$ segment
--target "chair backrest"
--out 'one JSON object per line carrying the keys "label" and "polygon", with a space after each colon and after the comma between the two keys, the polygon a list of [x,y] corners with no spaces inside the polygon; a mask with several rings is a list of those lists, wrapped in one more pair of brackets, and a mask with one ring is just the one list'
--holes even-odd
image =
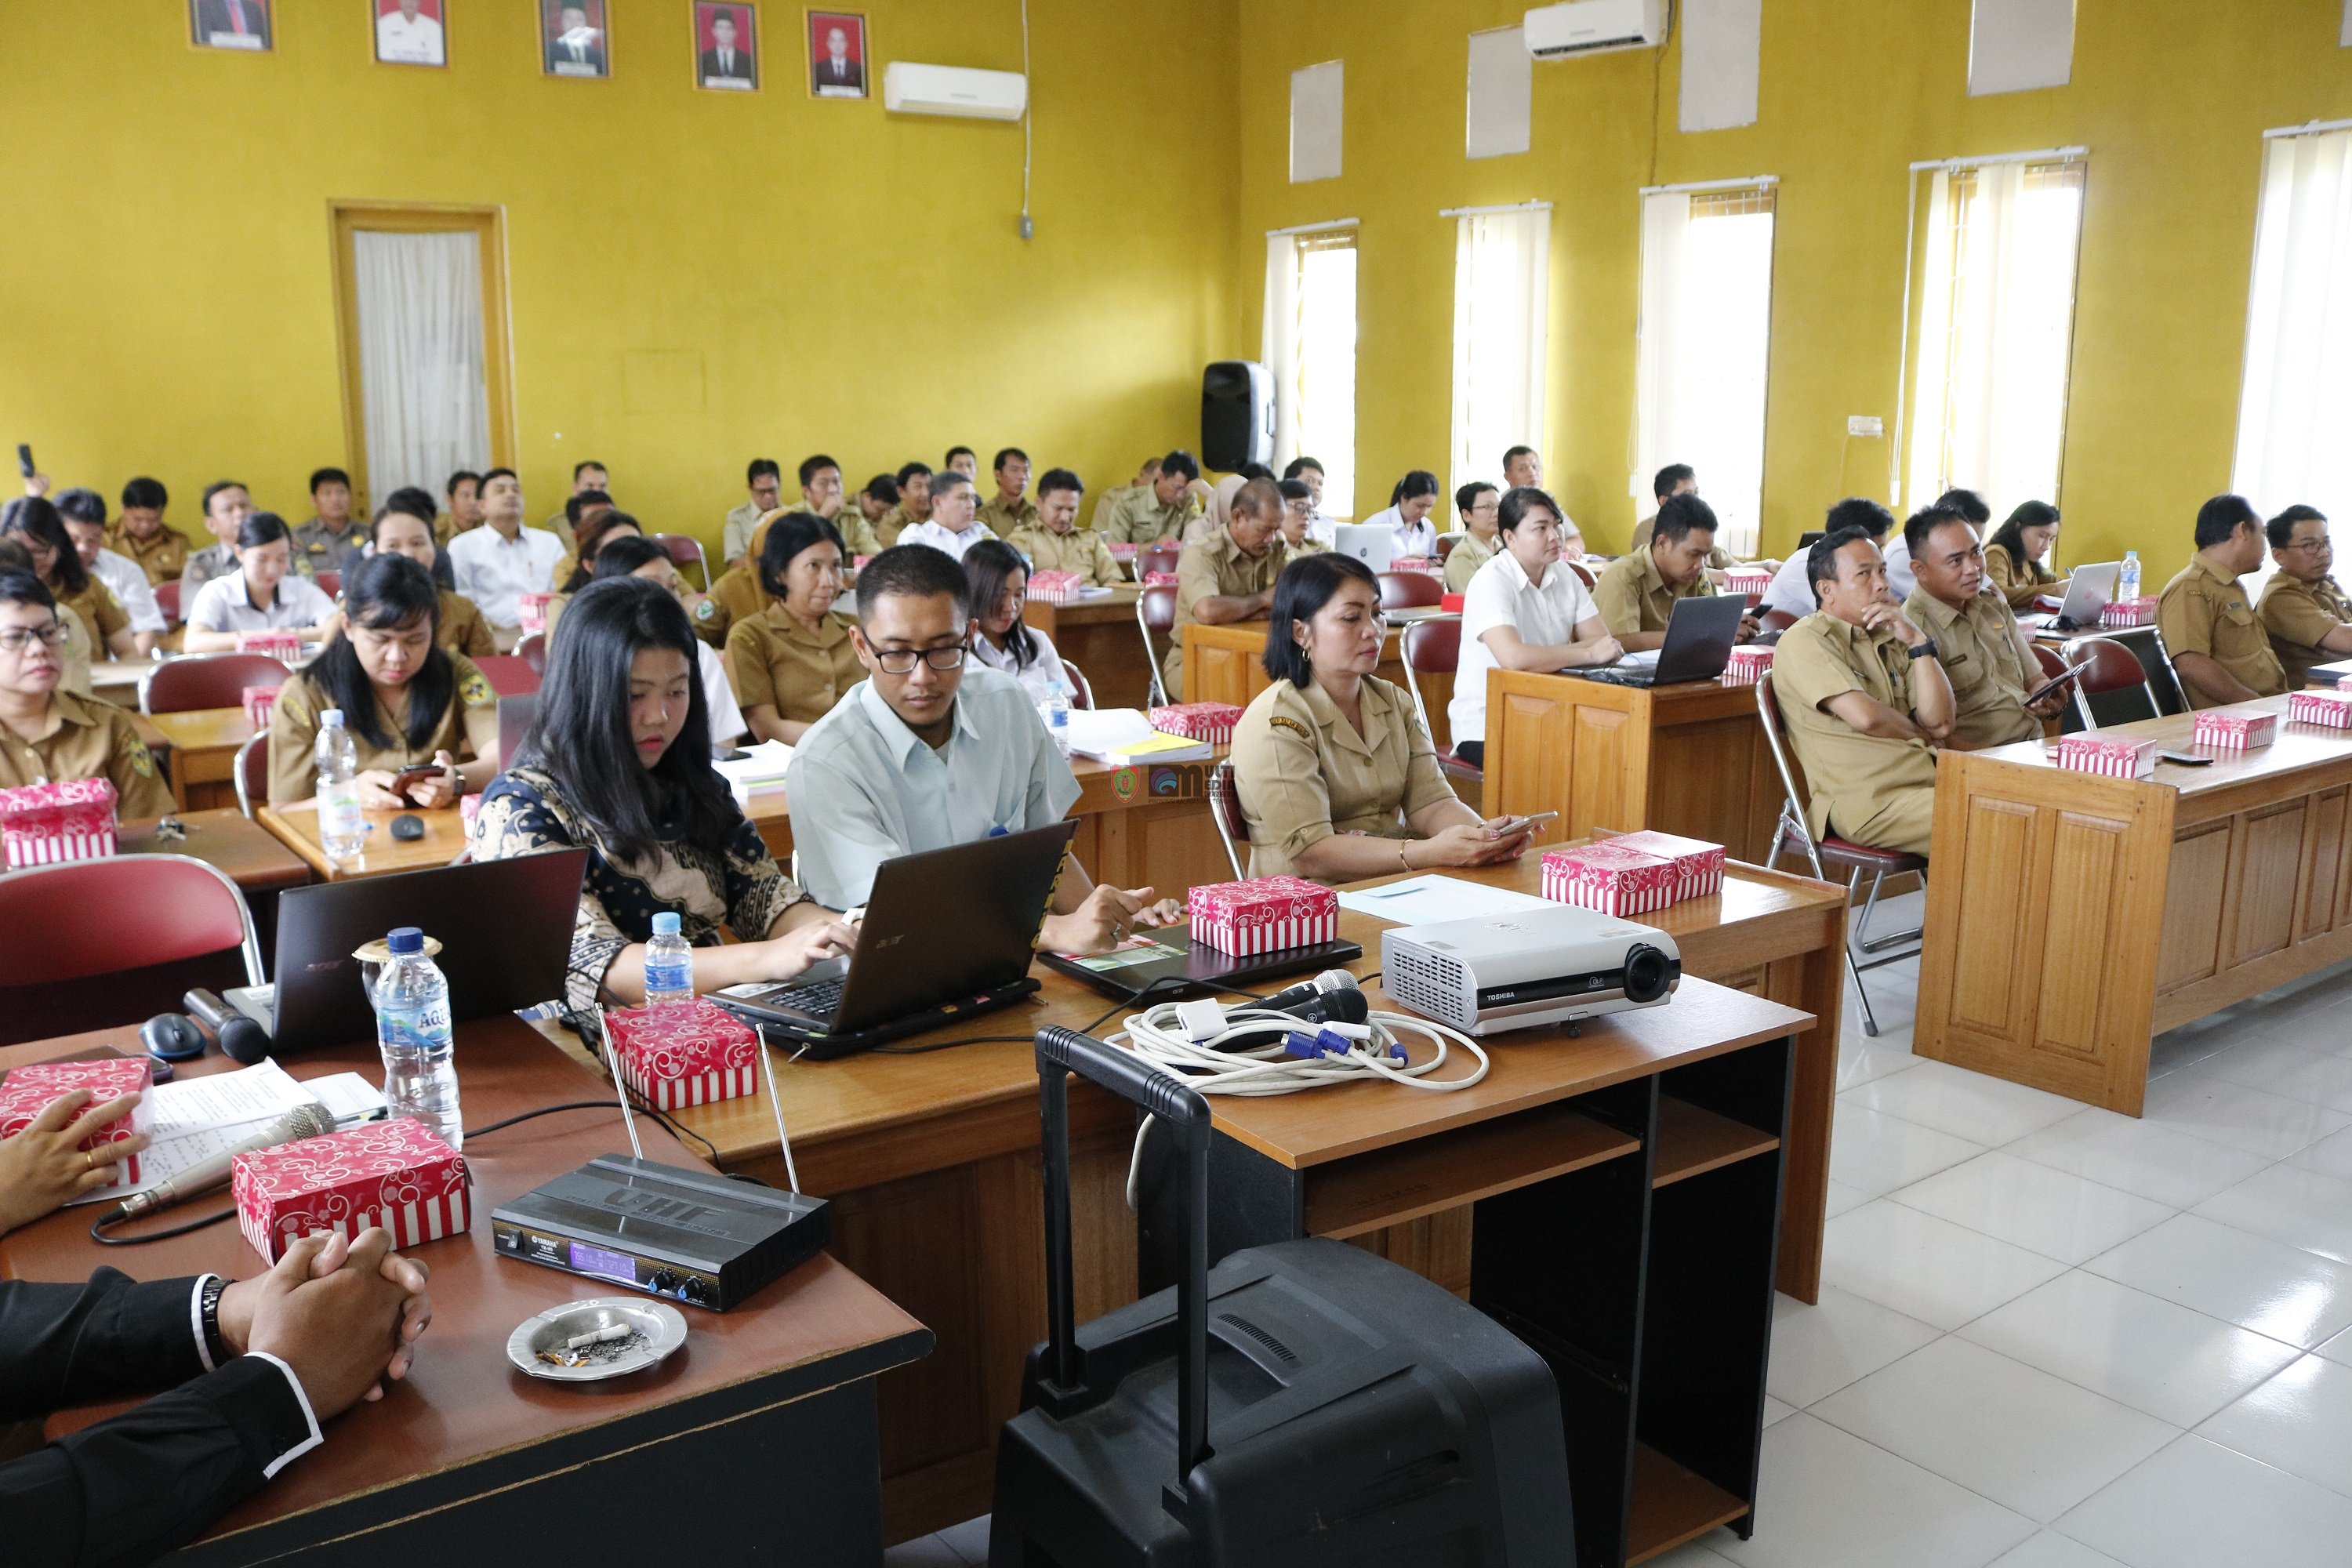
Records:
{"label": "chair backrest", "polygon": [[0,987],[0,1044],[137,1022],[164,1011],[179,1011],[179,997],[190,988],[226,984],[264,983],[257,935],[244,896],[226,873],[189,857],[138,854],[0,873],[0,929],[9,932],[7,979]]}
{"label": "chair backrest", "polygon": [[522,638],[516,648],[516,656],[522,659],[534,673],[543,676],[545,668],[545,637],[543,633],[533,633]]}
{"label": "chair backrest", "polygon": [[651,536],[653,541],[664,549],[675,567],[682,569],[691,564],[702,577],[701,587],[707,592],[710,582],[705,551],[700,542],[689,536],[670,533],[657,533]]}
{"label": "chair backrest", "polygon": [[1780,631],[1795,625],[1799,617],[1782,610],[1767,610],[1760,618],[1760,628],[1765,631]]}
{"label": "chair backrest", "polygon": [[1425,732],[1435,733],[1418,679],[1419,673],[1456,673],[1459,667],[1461,624],[1459,616],[1445,616],[1422,619],[1407,624],[1401,637],[1401,654],[1408,679],[1408,688]]}
{"label": "chair backrest", "polygon": [[1434,559],[1441,564],[1445,562],[1455,546],[1467,535],[1465,533],[1441,533],[1436,540],[1433,554]]}
{"label": "chair backrest", "polygon": [[1570,560],[1563,563],[1581,582],[1588,590],[1596,584],[1597,577],[1593,570],[1582,562],[1574,560]]}
{"label": "chair backrest", "polygon": [[1444,589],[1442,578],[1425,572],[1383,572],[1378,574],[1381,608],[1384,610],[1437,606],[1443,602]]}
{"label": "chair backrest", "polygon": [[2085,728],[2094,729],[2161,716],[2162,709],[2140,658],[2125,644],[2109,637],[2091,636],[2070,640],[2064,650],[2066,662],[2084,667],[2085,672],[2077,684],[2078,700]]}
{"label": "chair backrest", "polygon": [[1799,771],[1791,757],[1782,717],[1777,704],[1771,672],[1769,668],[1759,676],[1756,690],[1759,718],[1777,772],[1782,783],[1784,798],[1777,840],[1784,844],[1792,839],[1803,850],[1818,879],[1828,879],[1807,824],[1806,803]]}
{"label": "chair backrest", "polygon": [[314,582],[320,591],[331,598],[340,598],[341,585],[341,574],[340,571],[326,570],[318,572],[314,575]]}
{"label": "chair backrest", "polygon": [[181,621],[182,582],[178,579],[172,579],[155,586],[153,591],[159,610],[169,624],[177,624]]}
{"label": "chair backrest", "polygon": [[[2140,661],[2147,671],[2150,689],[2162,714],[2175,715],[2189,711],[2191,707],[2159,628],[2153,625],[2144,629],[2146,652],[2139,654]],[[2126,646],[2138,650],[2140,645],[2127,641]]]}
{"label": "chair backrest", "polygon": [[[2093,727],[2079,682],[2066,692],[2066,705],[2062,721],[2062,731],[2074,731]],[[2031,645],[2042,680],[2053,679],[2064,674],[2070,667],[2055,650],[2039,641]]]}
{"label": "chair backrest", "polygon": [[1139,581],[1143,574],[1154,572],[1176,572],[1182,549],[1181,541],[1171,540],[1152,544],[1139,552],[1137,566]]}
{"label": "chair backrest", "polygon": [[1073,708],[1090,710],[1096,706],[1090,683],[1076,664],[1064,658],[1062,665],[1070,685],[1069,700]]}
{"label": "chair backrest", "polygon": [[1175,700],[1177,694],[1164,692],[1160,668],[1161,657],[1154,636],[1171,636],[1173,631],[1176,609],[1176,588],[1161,584],[1144,588],[1137,600],[1136,614],[1146,654],[1146,662],[1150,674],[1150,690],[1156,704]]}
{"label": "chair backrest", "polygon": [[141,697],[142,710],[151,715],[200,710],[240,707],[247,687],[280,687],[289,676],[287,667],[273,657],[247,653],[222,653],[170,659],[157,667],[145,681]]}
{"label": "chair backrest", "polygon": [[526,658],[516,655],[488,655],[477,658],[474,661],[499,697],[525,696],[537,692],[541,684],[541,671]]}
{"label": "chair backrest", "polygon": [[248,819],[254,818],[257,805],[266,803],[268,798],[269,740],[268,731],[254,735],[240,746],[234,760],[233,779],[239,808]]}
{"label": "chair backrest", "polygon": [[1247,880],[1247,873],[1238,848],[1251,842],[1231,759],[1219,762],[1212,771],[1207,790],[1213,821],[1224,848],[1235,880]]}

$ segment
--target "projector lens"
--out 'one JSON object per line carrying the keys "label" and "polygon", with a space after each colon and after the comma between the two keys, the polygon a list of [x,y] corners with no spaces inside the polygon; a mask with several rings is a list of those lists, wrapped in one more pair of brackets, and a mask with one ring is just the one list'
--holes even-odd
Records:
{"label": "projector lens", "polygon": [[1623,973],[1623,993],[1629,1000],[1637,1004],[1648,1004],[1658,1000],[1666,994],[1673,977],[1673,965],[1662,952],[1649,945],[1637,943],[1628,948]]}

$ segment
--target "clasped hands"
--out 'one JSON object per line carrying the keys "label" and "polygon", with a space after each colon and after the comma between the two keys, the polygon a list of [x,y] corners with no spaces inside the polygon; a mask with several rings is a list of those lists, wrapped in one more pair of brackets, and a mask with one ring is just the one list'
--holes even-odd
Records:
{"label": "clasped hands", "polygon": [[291,1367],[316,1415],[323,1421],[362,1401],[382,1399],[385,1384],[405,1378],[414,1362],[415,1345],[432,1320],[425,1264],[394,1252],[389,1232],[372,1226],[352,1239],[337,1233],[313,1233],[290,1242],[279,1262],[265,1274],[228,1285],[219,1300],[217,1320],[221,1340],[236,1353],[268,1352]]}

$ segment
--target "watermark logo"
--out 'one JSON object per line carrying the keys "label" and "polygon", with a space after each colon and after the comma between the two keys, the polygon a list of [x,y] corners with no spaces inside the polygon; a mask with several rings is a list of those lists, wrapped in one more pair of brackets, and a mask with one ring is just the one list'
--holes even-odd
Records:
{"label": "watermark logo", "polygon": [[1209,767],[1200,763],[1156,765],[1150,770],[1149,791],[1154,799],[1206,799]]}

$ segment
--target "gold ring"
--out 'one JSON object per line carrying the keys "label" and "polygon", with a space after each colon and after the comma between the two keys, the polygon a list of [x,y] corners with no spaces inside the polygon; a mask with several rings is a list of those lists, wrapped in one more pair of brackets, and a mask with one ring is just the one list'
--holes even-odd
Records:
{"label": "gold ring", "polygon": [[96,1168],[93,1151],[83,1151],[85,1161],[86,1170],[92,1170]]}

